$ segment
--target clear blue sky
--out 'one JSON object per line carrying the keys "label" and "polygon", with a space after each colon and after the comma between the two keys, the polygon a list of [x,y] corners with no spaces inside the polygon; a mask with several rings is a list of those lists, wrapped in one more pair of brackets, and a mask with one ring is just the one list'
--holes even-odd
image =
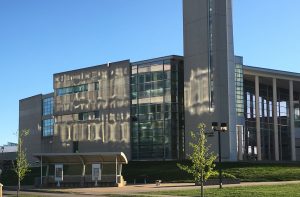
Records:
{"label": "clear blue sky", "polygon": [[[25,0],[0,0],[0,80],[1,84],[0,121],[0,145],[10,141],[14,142],[17,138],[12,134],[18,130],[18,109],[19,99],[42,93],[52,92],[52,74],[58,72],[120,60],[129,59],[133,61],[173,54],[183,55],[182,22],[182,5],[181,0]],[[285,70],[289,71],[300,72],[300,62],[299,58],[300,50],[300,0],[233,0],[234,12],[233,11],[235,54],[244,56],[244,63],[248,65]]]}

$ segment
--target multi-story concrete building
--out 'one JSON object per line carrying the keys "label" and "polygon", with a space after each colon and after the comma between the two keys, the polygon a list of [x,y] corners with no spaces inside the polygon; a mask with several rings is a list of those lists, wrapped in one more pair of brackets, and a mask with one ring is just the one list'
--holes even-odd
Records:
{"label": "multi-story concrete building", "polygon": [[[54,93],[30,97],[20,101],[20,129],[30,129],[32,134],[24,141],[28,152],[42,156],[44,154],[78,153],[109,152],[123,152],[131,160],[150,160],[183,159],[191,151],[189,145],[190,140],[189,131],[196,130],[199,123],[205,122],[209,131],[212,122],[225,122],[228,126],[228,132],[221,134],[222,158],[229,161],[242,160],[300,160],[300,74],[253,67],[244,65],[242,57],[234,55],[231,0],[183,0],[184,56],[171,56],[136,62],[123,61],[54,74],[53,79]],[[218,147],[216,135],[208,140],[215,152]],[[31,157],[32,163],[37,159]]]}

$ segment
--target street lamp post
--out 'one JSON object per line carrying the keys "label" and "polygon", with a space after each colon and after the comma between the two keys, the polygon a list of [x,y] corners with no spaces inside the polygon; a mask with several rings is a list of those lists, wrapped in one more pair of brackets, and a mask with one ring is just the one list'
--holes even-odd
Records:
{"label": "street lamp post", "polygon": [[225,123],[221,123],[221,125],[219,129],[218,126],[218,122],[212,122],[212,128],[214,131],[215,133],[217,130],[218,134],[218,144],[219,160],[219,185],[221,190],[222,188],[222,174],[221,161],[222,163],[221,156],[222,158],[221,151],[221,141],[220,136],[221,138],[221,132],[226,132],[227,130],[227,124]]}

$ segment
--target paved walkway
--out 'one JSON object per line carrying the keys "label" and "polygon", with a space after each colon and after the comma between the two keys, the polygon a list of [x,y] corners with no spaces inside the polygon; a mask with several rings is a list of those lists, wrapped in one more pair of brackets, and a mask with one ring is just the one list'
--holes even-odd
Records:
{"label": "paved walkway", "polygon": [[[137,195],[141,196],[143,192],[151,192],[171,190],[181,190],[196,189],[200,189],[200,186],[196,186],[191,183],[162,183],[159,187],[154,184],[130,185],[123,187],[118,188],[114,187],[108,187],[86,188],[82,188],[62,189],[64,188],[56,189],[33,189],[24,193],[29,194],[34,194],[44,196],[91,196],[89,197],[96,196],[106,196],[109,194],[120,194],[133,195],[133,196]],[[232,184],[222,186],[224,187],[236,187],[266,185],[276,185],[291,184],[295,184],[300,183],[300,181],[282,181],[280,182],[246,182],[239,184]],[[218,188],[218,185],[214,185],[212,186],[205,186],[205,188]],[[10,194],[11,192],[6,191],[4,194]]]}

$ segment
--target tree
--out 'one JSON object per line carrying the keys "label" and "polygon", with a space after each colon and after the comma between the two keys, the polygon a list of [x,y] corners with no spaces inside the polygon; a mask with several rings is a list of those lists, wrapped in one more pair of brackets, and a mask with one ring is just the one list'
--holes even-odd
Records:
{"label": "tree", "polygon": [[179,164],[177,164],[178,167],[183,170],[193,175],[195,183],[200,183],[201,185],[201,197],[203,197],[203,188],[204,182],[212,175],[216,173],[213,170],[215,166],[214,161],[215,161],[217,157],[214,153],[209,151],[210,147],[210,145],[206,145],[207,141],[205,134],[205,124],[201,123],[198,127],[199,129],[199,133],[197,133],[191,132],[191,136],[192,140],[189,144],[192,148],[193,150],[192,154],[187,157],[191,160],[192,164],[191,166]]}
{"label": "tree", "polygon": [[16,173],[18,180],[17,196],[19,196],[19,192],[21,187],[21,182],[24,178],[28,172],[30,172],[29,164],[26,157],[26,148],[24,148],[22,147],[23,143],[23,138],[27,136],[29,134],[29,130],[23,130],[19,132],[18,139],[18,146],[16,162],[14,163],[13,161],[13,168],[15,173]]}

